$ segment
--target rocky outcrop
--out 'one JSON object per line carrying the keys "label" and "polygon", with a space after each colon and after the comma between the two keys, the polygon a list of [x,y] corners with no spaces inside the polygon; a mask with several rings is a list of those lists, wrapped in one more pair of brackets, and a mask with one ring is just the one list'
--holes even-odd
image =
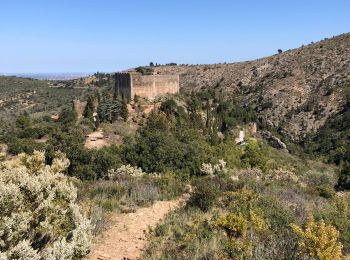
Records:
{"label": "rocky outcrop", "polygon": [[273,147],[279,149],[283,149],[287,150],[287,145],[283,142],[277,137],[272,135],[272,133],[268,131],[260,131],[261,136],[265,139],[266,139],[269,144]]}

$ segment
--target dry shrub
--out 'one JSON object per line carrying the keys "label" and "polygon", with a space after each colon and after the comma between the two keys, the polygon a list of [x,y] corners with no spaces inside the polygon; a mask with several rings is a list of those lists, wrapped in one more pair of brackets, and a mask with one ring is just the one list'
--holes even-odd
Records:
{"label": "dry shrub", "polygon": [[88,253],[91,240],[91,233],[92,227],[89,220],[82,215],[76,203],[77,192],[74,186],[62,172],[68,167],[69,162],[62,153],[57,153],[52,165],[46,165],[44,153],[35,151],[32,156],[21,154],[17,159],[0,163],[0,253],[0,257],[12,259],[70,259],[84,256]]}

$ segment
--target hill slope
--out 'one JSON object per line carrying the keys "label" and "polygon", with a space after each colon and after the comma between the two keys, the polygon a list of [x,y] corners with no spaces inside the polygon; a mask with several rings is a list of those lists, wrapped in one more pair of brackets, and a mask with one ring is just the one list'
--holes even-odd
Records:
{"label": "hill slope", "polygon": [[252,106],[257,112],[262,124],[278,129],[280,133],[296,141],[300,141],[310,133],[314,133],[325,124],[330,117],[342,111],[346,103],[346,94],[350,87],[350,33],[328,39],[303,47],[253,61],[228,64],[202,65],[192,66],[165,66],[155,67],[155,74],[180,73],[180,86],[183,91],[190,91],[211,87],[227,95],[236,96],[243,104]]}
{"label": "hill slope", "polygon": [[73,86],[66,86],[62,82],[60,86],[53,81],[37,80],[33,79],[16,77],[0,76],[0,119],[7,119],[22,113],[25,111],[31,114],[35,114],[39,115],[43,113],[46,114],[55,113],[59,112],[62,106],[66,106],[71,104],[72,100],[81,98],[82,97],[91,90],[87,88],[76,88]]}

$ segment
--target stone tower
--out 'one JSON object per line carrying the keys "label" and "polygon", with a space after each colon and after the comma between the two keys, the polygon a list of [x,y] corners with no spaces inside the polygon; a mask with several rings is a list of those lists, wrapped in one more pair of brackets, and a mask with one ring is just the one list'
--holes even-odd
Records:
{"label": "stone tower", "polygon": [[78,116],[78,118],[81,118],[83,115],[85,108],[87,104],[87,102],[85,101],[81,102],[80,100],[73,100],[73,107],[76,112]]}

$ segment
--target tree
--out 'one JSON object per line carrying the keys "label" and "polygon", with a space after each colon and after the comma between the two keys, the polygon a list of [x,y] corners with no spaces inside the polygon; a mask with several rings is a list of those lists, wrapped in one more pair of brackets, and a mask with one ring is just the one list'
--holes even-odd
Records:
{"label": "tree", "polygon": [[94,98],[91,96],[89,96],[87,100],[87,102],[83,115],[84,117],[89,119],[93,119],[93,113],[95,108],[94,107]]}
{"label": "tree", "polygon": [[140,167],[147,172],[164,172],[168,170],[181,169],[182,165],[183,167],[182,161],[184,160],[184,156],[185,148],[171,133],[157,130],[142,130],[136,138],[135,143],[125,147],[124,152],[126,156],[127,162],[133,165]]}
{"label": "tree", "polygon": [[154,67],[154,63],[152,62],[150,62],[149,66],[152,67]]}
{"label": "tree", "polygon": [[127,105],[125,101],[126,100],[121,100],[120,112],[120,116],[125,120],[123,121],[127,121],[128,117],[128,112]]}
{"label": "tree", "polygon": [[349,190],[350,188],[350,165],[347,165],[341,170],[338,181],[338,188],[341,189]]}
{"label": "tree", "polygon": [[200,110],[201,106],[201,101],[198,96],[197,96],[195,92],[192,91],[190,97],[187,101],[186,103],[187,107],[187,110],[191,113],[196,113]]}
{"label": "tree", "polygon": [[71,125],[76,123],[78,116],[75,110],[74,110],[70,108],[64,108],[60,114],[59,119],[60,122],[65,125]]}
{"label": "tree", "polygon": [[24,114],[24,115],[19,116],[16,121],[16,126],[21,129],[23,130],[29,127],[30,127],[31,123],[31,120],[28,114]]}
{"label": "tree", "polygon": [[127,144],[123,148],[123,152],[126,162],[132,165],[140,167],[147,172],[164,172],[168,170],[185,172],[192,175],[199,175],[201,164],[210,159],[212,153],[210,145],[206,142],[203,135],[199,135],[197,130],[189,129],[186,125],[182,126],[172,117],[169,117],[162,113],[151,112],[146,126],[139,129],[135,139],[124,142]]}
{"label": "tree", "polygon": [[281,54],[283,52],[282,49],[278,49],[278,54]]}
{"label": "tree", "polygon": [[173,115],[171,114],[176,115],[177,113],[177,109],[178,107],[176,103],[173,99],[169,99],[163,102],[162,103],[160,107],[160,111],[162,111],[168,115]]}
{"label": "tree", "polygon": [[118,100],[110,101],[105,101],[100,103],[98,107],[97,112],[100,122],[108,122],[112,123],[120,118],[121,118],[125,121],[127,120],[128,116],[128,112],[126,102],[123,100],[116,99]]}

